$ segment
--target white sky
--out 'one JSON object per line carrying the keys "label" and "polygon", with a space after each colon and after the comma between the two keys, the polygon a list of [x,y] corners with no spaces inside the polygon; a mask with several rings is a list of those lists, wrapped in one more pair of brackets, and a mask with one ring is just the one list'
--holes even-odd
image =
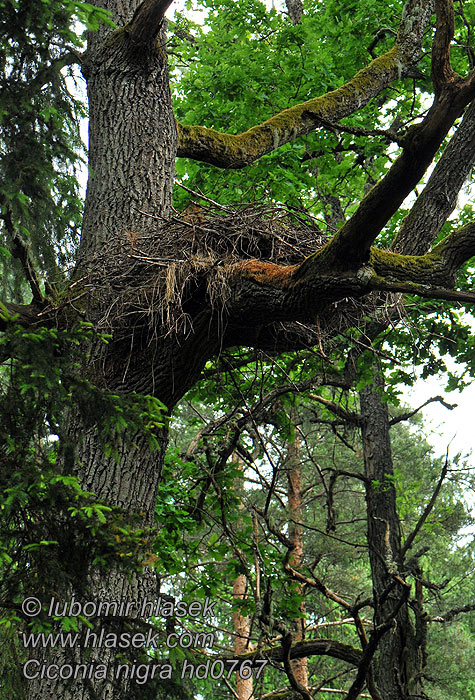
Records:
{"label": "white sky", "polygon": [[[435,456],[445,457],[448,449],[449,460],[454,458],[459,452],[463,460],[468,468],[473,467],[473,461],[475,453],[475,382],[462,391],[444,392],[445,383],[443,377],[434,377],[424,380],[419,380],[405,398],[410,405],[416,408],[429,398],[440,395],[450,404],[458,404],[453,410],[448,410],[439,403],[433,403],[423,409],[422,414],[424,421],[424,430],[429,442],[434,448]],[[465,490],[465,504],[475,517],[475,493]],[[461,543],[466,542],[475,537],[475,526],[469,526],[463,529],[464,537]]]}
{"label": "white sky", "polygon": [[428,399],[441,394],[449,404],[457,404],[457,408],[450,411],[438,403],[434,403],[424,408],[422,412],[427,432],[431,431],[428,439],[434,447],[437,455],[444,455],[450,442],[449,456],[453,456],[459,452],[463,455],[473,452],[475,455],[475,384],[471,384],[461,392],[456,391],[448,393],[444,391],[445,382],[443,377],[435,377],[423,380],[418,380],[413,387],[404,398],[409,404],[415,408],[422,404]]}

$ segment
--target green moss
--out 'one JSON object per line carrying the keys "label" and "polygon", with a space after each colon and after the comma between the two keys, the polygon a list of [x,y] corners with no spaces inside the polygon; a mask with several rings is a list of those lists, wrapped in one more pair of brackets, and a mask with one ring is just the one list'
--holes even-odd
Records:
{"label": "green moss", "polygon": [[179,154],[197,158],[225,167],[241,167],[303,134],[308,133],[318,126],[319,119],[331,121],[342,117],[366,103],[373,95],[378,93],[382,83],[388,82],[397,75],[401,75],[405,62],[400,48],[396,46],[384,55],[373,60],[370,65],[362,69],[347,83],[332,91],[285,110],[240,134],[236,135],[223,133],[210,128],[178,124]]}
{"label": "green moss", "polygon": [[124,26],[110,34],[105,43],[106,46],[113,48],[115,48],[121,45],[128,38],[129,32],[128,26]]}
{"label": "green moss", "polygon": [[412,280],[416,283],[424,283],[424,280],[433,278],[433,276],[442,271],[443,265],[443,259],[436,253],[432,252],[422,256],[408,256],[390,252],[372,247],[370,255],[370,264],[373,268],[376,274],[392,280],[396,280],[407,281]]}

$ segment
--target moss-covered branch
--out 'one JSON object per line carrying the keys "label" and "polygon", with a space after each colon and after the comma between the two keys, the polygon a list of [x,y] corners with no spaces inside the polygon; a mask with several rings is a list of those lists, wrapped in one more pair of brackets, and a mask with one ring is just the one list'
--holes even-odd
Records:
{"label": "moss-covered branch", "polygon": [[358,298],[375,291],[402,292],[429,298],[457,301],[475,305],[475,292],[453,290],[458,270],[465,261],[475,256],[475,224],[469,224],[450,235],[428,253],[420,256],[407,256],[371,247],[369,259],[356,269],[353,265],[335,267],[330,256],[326,255],[326,246],[299,265],[283,266],[252,260],[237,264],[234,269],[232,298],[227,305],[230,323],[253,325],[278,321],[296,320],[306,322],[334,313],[332,303],[348,297]]}
{"label": "moss-covered branch", "polygon": [[[410,128],[402,140],[402,152],[387,173],[370,191],[362,201],[354,213],[341,227],[329,245],[326,254],[335,264],[345,266],[351,264],[356,268],[368,259],[372,245],[379,234],[423,176],[455,121],[475,96],[474,75],[470,74],[464,79],[453,72],[450,63],[450,44],[454,34],[453,7],[451,0],[436,0],[437,29],[433,44],[432,63],[432,75],[435,91],[435,98],[430,110],[422,122]],[[428,225],[414,250],[409,245],[407,252],[421,253],[428,250],[440,227],[433,233]],[[442,212],[449,210],[444,206]]]}
{"label": "moss-covered branch", "polygon": [[286,143],[314,130],[319,123],[338,120],[353,113],[365,105],[395,80],[401,78],[409,68],[416,64],[420,56],[423,32],[431,16],[431,4],[423,0],[407,2],[396,44],[390,51],[375,59],[345,84],[335,90],[285,110],[262,123],[236,135],[223,133],[206,127],[178,124],[178,155],[209,163],[224,168],[242,168]]}
{"label": "moss-covered branch", "polygon": [[415,256],[401,255],[373,248],[371,250],[370,263],[375,273],[389,281],[403,281],[423,285],[441,285],[450,287],[455,283],[458,271],[464,262],[475,256],[475,224],[471,223],[453,232],[425,255]]}
{"label": "moss-covered branch", "polygon": [[444,139],[463,107],[459,98],[460,93],[445,92],[443,99],[436,100],[423,122],[412,129],[405,139],[403,150],[388,172],[370,191],[362,201],[354,213],[342,226],[329,244],[327,254],[332,256],[335,264],[352,264],[356,267],[368,259],[371,246],[381,231],[401,205],[404,200],[417,185],[431,163]]}

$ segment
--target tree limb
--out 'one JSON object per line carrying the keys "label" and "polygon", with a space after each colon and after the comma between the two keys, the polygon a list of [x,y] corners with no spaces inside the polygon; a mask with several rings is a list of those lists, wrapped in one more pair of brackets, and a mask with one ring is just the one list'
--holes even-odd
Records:
{"label": "tree limb", "polygon": [[293,321],[312,322],[317,317],[320,321],[335,312],[332,303],[347,297],[357,298],[374,291],[402,292],[429,298],[453,300],[471,304],[475,303],[475,292],[468,292],[452,289],[458,270],[463,263],[475,255],[475,224],[469,224],[449,235],[428,253],[421,256],[406,256],[371,247],[369,262],[353,270],[350,262],[335,269],[331,257],[326,254],[328,244],[298,265],[282,266],[255,260],[243,261],[235,264],[230,283],[231,293],[227,305],[229,323],[249,328],[251,318],[254,326],[271,321]]}
{"label": "tree limb", "polygon": [[[347,644],[329,639],[314,639],[295,643],[290,650],[290,660],[299,659],[312,656],[328,656],[342,660],[354,666],[358,666],[361,661],[362,655],[361,651]],[[283,661],[284,652],[281,646],[268,649],[261,649],[258,654],[273,661]],[[252,651],[237,657],[240,659],[251,659],[256,657],[256,651]]]}
{"label": "tree limb", "polygon": [[381,625],[370,633],[370,640],[366,648],[363,653],[361,661],[358,668],[358,672],[356,678],[345,697],[344,700],[356,700],[360,695],[360,693],[366,683],[366,679],[370,669],[371,662],[378,647],[379,642],[382,637],[392,626],[392,620]]}
{"label": "tree limb", "polygon": [[400,79],[409,68],[416,64],[420,56],[423,34],[432,13],[431,3],[424,0],[410,0],[406,5],[395,45],[389,52],[375,59],[344,85],[322,96],[317,97],[283,111],[259,125],[252,127],[245,132],[235,135],[223,133],[211,128],[178,124],[178,156],[188,157],[224,168],[242,168],[266,154],[295,139],[314,130],[319,119],[336,121],[353,113],[365,105],[395,80]]}
{"label": "tree limb", "polygon": [[454,35],[454,9],[452,0],[435,0],[436,20],[436,32],[433,44],[432,55],[432,80],[436,96],[440,96],[456,79],[461,80],[460,76],[454,73],[450,61],[450,45]]}
{"label": "tree limb", "polygon": [[137,45],[149,45],[155,38],[158,34],[166,11],[171,4],[173,0],[144,0],[137,9],[130,23],[127,27],[128,34],[133,43]]}
{"label": "tree limb", "polygon": [[464,105],[461,91],[434,103],[431,109],[422,122],[409,130],[403,142],[404,146],[402,152],[384,177],[373,187],[362,201],[352,216],[342,226],[327,246],[327,253],[335,263],[352,261],[355,265],[364,261],[368,258],[371,245],[384,227],[396,212],[406,197],[415,187],[427,170],[449,130],[465,105],[470,101],[471,95],[467,94]]}
{"label": "tree limb", "polygon": [[0,204],[4,205],[4,210],[0,217],[4,222],[6,230],[11,240],[11,253],[15,258],[19,260],[32,293],[34,303],[39,304],[43,303],[43,296],[38,278],[29,252],[15,228],[13,221],[11,212],[5,197],[3,195],[0,199]]}
{"label": "tree limb", "polygon": [[6,330],[8,324],[13,320],[17,323],[26,327],[27,327],[40,322],[38,315],[42,308],[35,303],[27,305],[20,305],[12,303],[0,302],[0,332]]}
{"label": "tree limb", "polygon": [[423,408],[431,403],[438,402],[450,411],[457,407],[457,404],[448,404],[441,396],[437,396],[429,399],[417,408],[413,410],[399,415],[389,421],[390,427],[400,422],[405,421],[411,418],[419,412]]}
{"label": "tree limb", "polygon": [[436,164],[426,185],[415,201],[410,211],[401,224],[391,249],[409,255],[419,255],[424,253],[436,238],[445,222],[456,207],[458,195],[462,186],[469,176],[475,163],[475,101],[473,101],[466,111],[462,121]]}
{"label": "tree limb", "polygon": [[312,696],[309,692],[297,679],[291,664],[291,659],[290,657],[292,645],[292,634],[290,632],[284,636],[282,640],[283,662],[285,671],[292,689],[297,693],[305,700],[313,700]]}
{"label": "tree limb", "polygon": [[448,456],[448,448],[447,450],[446,459],[437,484],[429,501],[418,521],[414,529],[409,535],[401,549],[401,561],[403,561],[406,554],[412,546],[417,535],[423,526],[434,506],[447,473],[449,465]]}
{"label": "tree limb", "polygon": [[[300,382],[294,382],[281,385],[268,392],[263,396],[251,407],[243,413],[241,407],[234,407],[221,417],[208,423],[202,428],[198,432],[190,443],[185,453],[185,458],[188,459],[192,458],[197,449],[199,443],[202,439],[215,433],[223,426],[234,418],[234,424],[237,429],[242,430],[253,420],[260,420],[263,412],[267,410],[277,398],[288,393],[302,393],[308,389],[326,383],[323,377],[312,377],[311,379]],[[235,418],[238,413],[239,417]]]}
{"label": "tree limb", "polygon": [[324,406],[335,415],[352,424],[358,426],[361,424],[361,417],[357,413],[345,410],[344,408],[335,402],[326,399],[316,394],[310,393],[307,395],[313,400],[318,402]]}
{"label": "tree limb", "polygon": [[315,577],[310,578],[299,572],[290,565],[288,561],[291,551],[290,547],[284,562],[284,570],[295,580],[310,587],[314,588],[323,594],[325,597],[341,606],[348,611],[352,611],[353,607],[346,601],[333,591],[327,588],[323,582]]}
{"label": "tree limb", "polygon": [[428,621],[435,622],[441,622],[443,623],[448,622],[458,615],[462,613],[471,612],[475,611],[475,604],[469,604],[462,607],[452,609],[443,615],[434,617]]}

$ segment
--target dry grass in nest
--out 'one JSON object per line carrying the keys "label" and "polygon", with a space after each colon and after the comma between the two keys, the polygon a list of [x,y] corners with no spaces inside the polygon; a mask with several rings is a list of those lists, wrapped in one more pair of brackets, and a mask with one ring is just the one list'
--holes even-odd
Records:
{"label": "dry grass in nest", "polygon": [[210,203],[205,206],[193,204],[180,214],[166,221],[156,219],[152,222],[156,229],[146,234],[127,232],[94,262],[88,282],[97,291],[102,291],[103,305],[99,322],[100,327],[124,331],[145,324],[156,334],[165,335],[169,333],[182,334],[191,328],[192,315],[205,300],[215,309],[224,312],[229,294],[229,281],[235,270],[235,263],[248,259],[257,259],[281,265],[293,265],[302,261],[326,242],[327,238],[311,217],[280,207],[263,204],[244,205],[238,208],[230,208]]}
{"label": "dry grass in nest", "polygon": [[[211,204],[204,206],[193,205],[165,222],[149,216],[152,230],[146,234],[124,233],[91,267],[89,283],[94,290],[96,303],[98,294],[103,298],[96,324],[106,331],[113,330],[115,339],[129,341],[132,335],[144,333],[148,339],[171,334],[185,336],[193,330],[193,319],[206,305],[224,316],[230,291],[230,282],[239,261],[253,259],[285,266],[298,264],[325,244],[328,238],[311,217],[280,207],[263,204],[254,204],[233,208]],[[334,303],[334,310],[310,324],[297,323],[281,324],[280,334],[300,338],[297,345],[317,348],[318,354],[326,360],[338,335],[359,327],[363,317],[372,318],[376,324],[389,325],[401,320],[405,315],[401,295],[375,293],[361,299],[346,298]],[[371,340],[361,336],[354,342],[363,349],[371,347]]]}

